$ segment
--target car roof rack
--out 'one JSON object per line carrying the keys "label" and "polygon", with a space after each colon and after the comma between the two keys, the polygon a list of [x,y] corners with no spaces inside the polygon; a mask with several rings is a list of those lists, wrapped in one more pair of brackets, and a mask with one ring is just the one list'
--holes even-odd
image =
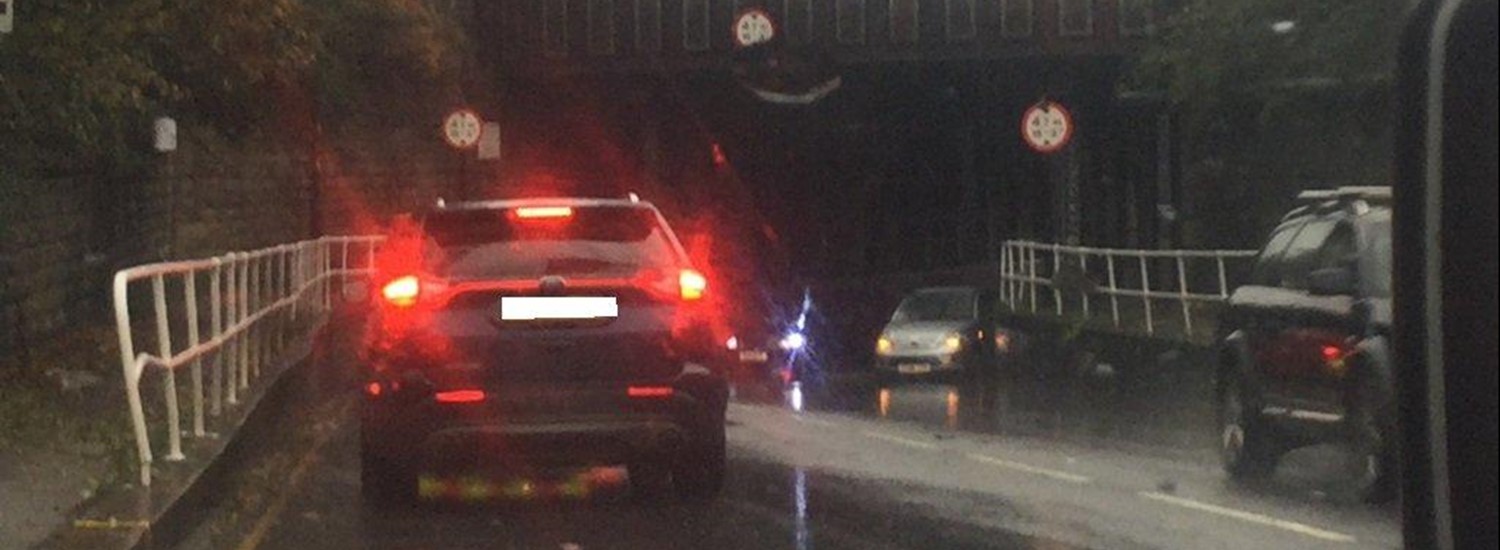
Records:
{"label": "car roof rack", "polygon": [[1372,205],[1389,205],[1392,200],[1392,188],[1388,186],[1347,186],[1331,189],[1318,189],[1302,191],[1295,200],[1300,206],[1287,213],[1280,221],[1285,222],[1298,217],[1315,213],[1323,213],[1339,210],[1347,210],[1356,215],[1361,215],[1369,211]]}

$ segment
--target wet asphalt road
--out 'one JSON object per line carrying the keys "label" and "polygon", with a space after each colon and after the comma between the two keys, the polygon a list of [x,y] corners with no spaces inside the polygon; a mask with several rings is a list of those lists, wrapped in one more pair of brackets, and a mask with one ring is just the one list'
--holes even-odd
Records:
{"label": "wet asphalt road", "polygon": [[362,506],[359,493],[357,416],[343,352],[334,350],[318,361],[277,436],[256,442],[201,525],[178,546],[182,549],[669,548],[1392,548],[1401,545],[1397,511],[1340,500],[1336,449],[1312,448],[1289,454],[1276,478],[1254,489],[1227,485],[1202,441],[1197,426],[1176,426],[1171,414],[1079,419],[1078,410],[1045,406],[1057,397],[1032,387],[934,383],[883,385],[868,381],[783,393],[741,391],[729,414],[730,474],[724,495],[713,503],[693,505],[635,497],[623,469],[563,472],[544,479],[441,475],[429,479],[444,494],[411,509],[375,511]]}

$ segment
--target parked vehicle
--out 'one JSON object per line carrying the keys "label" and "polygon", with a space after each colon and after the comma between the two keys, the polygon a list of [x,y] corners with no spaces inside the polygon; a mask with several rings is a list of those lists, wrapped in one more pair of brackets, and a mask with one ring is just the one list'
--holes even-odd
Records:
{"label": "parked vehicle", "polygon": [[1235,289],[1221,323],[1216,389],[1223,466],[1235,481],[1270,475],[1286,451],[1314,443],[1345,442],[1352,448],[1349,470],[1353,490],[1366,499],[1381,500],[1393,496],[1395,421],[1393,406],[1393,368],[1388,342],[1391,326],[1391,221],[1389,188],[1344,188],[1305,193],[1298,198],[1305,203],[1285,216],[1259,255],[1250,283]]}

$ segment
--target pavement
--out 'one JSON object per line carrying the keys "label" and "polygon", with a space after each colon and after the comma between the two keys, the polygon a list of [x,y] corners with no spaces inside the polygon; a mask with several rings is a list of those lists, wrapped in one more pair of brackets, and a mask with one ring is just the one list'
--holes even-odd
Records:
{"label": "pavement", "polygon": [[1088,398],[1067,407],[1047,407],[1056,397],[1024,383],[965,385],[937,381],[882,385],[865,381],[832,391],[795,388],[780,395],[741,391],[729,410],[730,473],[725,493],[713,503],[695,505],[636,497],[623,469],[607,468],[558,472],[544,479],[439,475],[430,479],[452,490],[410,509],[374,510],[360,504],[357,419],[348,358],[336,350],[314,367],[318,373],[283,412],[285,428],[256,442],[256,451],[237,458],[204,519],[172,547],[181,549],[538,548],[1159,548],[1392,548],[1401,546],[1399,511],[1340,499],[1337,468],[1340,450],[1318,447],[1292,452],[1273,479],[1255,488],[1228,484],[1201,438],[1174,437],[1178,415],[1151,416],[1145,406],[1113,393],[1130,416],[1101,409],[1092,419],[1046,420],[1061,411],[1083,416]]}

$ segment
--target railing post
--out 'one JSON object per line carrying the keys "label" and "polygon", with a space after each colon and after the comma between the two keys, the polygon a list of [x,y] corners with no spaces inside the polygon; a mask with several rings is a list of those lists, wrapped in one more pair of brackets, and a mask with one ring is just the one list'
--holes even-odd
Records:
{"label": "railing post", "polygon": [[1037,276],[1036,267],[1037,264],[1035,243],[1027,243],[1027,248],[1029,276],[1028,279],[1030,290],[1031,312],[1036,314],[1038,306]]}
{"label": "railing post", "polygon": [[239,258],[239,264],[238,311],[237,322],[240,326],[239,338],[240,342],[239,349],[238,388],[242,390],[248,389],[252,347],[251,332],[248,322],[250,307],[250,268],[253,256],[248,253],[242,253]]}
{"label": "railing post", "polygon": [[238,330],[239,310],[241,301],[239,295],[239,275],[240,253],[229,253],[228,258],[228,268],[226,272],[226,305],[225,317],[226,331],[235,331],[226,340],[226,344],[229,348],[226,353],[228,369],[226,376],[226,402],[232,405],[238,403],[238,373],[241,368],[242,362],[240,334]]}
{"label": "railing post", "polygon": [[1008,290],[1008,265],[1009,253],[1007,245],[1002,242],[1000,256],[1000,268],[999,293],[1003,302],[1009,306],[1010,302]]}
{"label": "railing post", "polygon": [[[1082,307],[1084,318],[1087,319],[1091,317],[1090,302],[1090,295],[1086,288],[1081,292],[1082,300]],[[1079,255],[1080,270],[1084,278],[1088,279],[1087,262],[1088,253],[1080,250]]]}
{"label": "railing post", "polygon": [[1142,284],[1142,296],[1146,326],[1146,331],[1148,335],[1154,334],[1154,327],[1152,315],[1151,292],[1146,255],[1142,254],[1138,256],[1140,263],[1140,269]]}
{"label": "railing post", "polygon": [[[196,285],[197,271],[189,270],[184,276],[184,294],[187,322],[188,349],[194,349],[200,344],[200,337]],[[190,366],[190,378],[193,407],[193,436],[200,438],[204,436],[204,399],[202,369],[202,360],[200,356],[194,358]]]}
{"label": "railing post", "polygon": [[1049,278],[1049,283],[1054,295],[1056,314],[1062,317],[1064,309],[1062,293],[1058,283],[1058,274],[1061,265],[1060,258],[1061,254],[1059,245],[1054,243],[1051,247],[1053,268]]}
{"label": "railing post", "polygon": [[122,363],[122,370],[139,462],[139,479],[142,486],[149,486],[151,481],[151,466],[153,458],[139,387],[143,367],[136,362],[129,308],[128,291],[129,280],[124,272],[118,272],[113,280],[113,301],[119,347]]}
{"label": "railing post", "polygon": [[1176,263],[1178,274],[1179,293],[1184,322],[1184,337],[1191,340],[1192,332],[1192,324],[1190,311],[1191,306],[1187,284],[1184,256],[1182,251],[1178,251],[1176,257]]}
{"label": "railing post", "polygon": [[[169,450],[165,460],[172,461],[180,461],[186,459],[181,450],[180,410],[178,404],[174,370],[166,367],[163,388],[167,409]],[[170,330],[168,319],[164,275],[158,274],[152,277],[153,298],[160,358],[168,359],[172,357]]]}
{"label": "railing post", "polygon": [[1110,291],[1110,298],[1113,323],[1117,329],[1120,325],[1120,318],[1117,293],[1118,289],[1116,279],[1114,257],[1112,251],[1106,251],[1106,261],[1108,272],[1108,280]]}
{"label": "railing post", "polygon": [[1215,256],[1217,265],[1217,269],[1219,289],[1219,294],[1221,299],[1228,299],[1226,274],[1223,253],[1215,251]]}
{"label": "railing post", "polygon": [[211,367],[210,384],[210,415],[217,416],[222,413],[223,397],[223,383],[224,355],[228,343],[222,340],[224,331],[223,306],[223,258],[217,256],[213,261],[213,270],[210,276],[210,306],[211,310],[210,319],[211,339],[218,343],[219,348],[214,350]]}

